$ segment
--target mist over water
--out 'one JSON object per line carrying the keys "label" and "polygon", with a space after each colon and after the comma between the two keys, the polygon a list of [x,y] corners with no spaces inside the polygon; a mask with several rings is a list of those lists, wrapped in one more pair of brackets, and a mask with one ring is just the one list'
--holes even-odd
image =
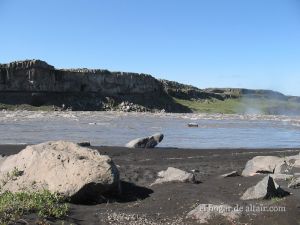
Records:
{"label": "mist over water", "polygon": [[[146,136],[158,132],[164,133],[165,138],[159,146],[164,147],[197,148],[284,148],[300,147],[300,116],[271,116],[250,114],[246,115],[196,114],[161,114],[139,113],[101,112],[38,112],[18,111],[14,112],[0,111],[0,144],[33,144],[51,140],[68,140],[76,142],[86,141],[90,141],[92,145],[124,146],[129,141],[136,138]],[[187,125],[190,122],[199,123],[199,128],[188,128]]]}

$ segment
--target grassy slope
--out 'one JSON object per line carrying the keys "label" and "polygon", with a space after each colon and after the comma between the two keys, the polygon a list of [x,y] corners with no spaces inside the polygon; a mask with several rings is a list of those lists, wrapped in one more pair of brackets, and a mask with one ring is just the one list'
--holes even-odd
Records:
{"label": "grassy slope", "polygon": [[216,113],[233,114],[240,113],[238,114],[250,113],[274,114],[274,110],[283,113],[300,112],[300,103],[293,102],[280,100],[272,100],[261,98],[248,98],[228,99],[224,101],[217,100],[211,101],[205,100],[207,101],[200,101],[186,100],[174,98],[174,100],[178,103],[188,107],[195,112],[210,113]]}

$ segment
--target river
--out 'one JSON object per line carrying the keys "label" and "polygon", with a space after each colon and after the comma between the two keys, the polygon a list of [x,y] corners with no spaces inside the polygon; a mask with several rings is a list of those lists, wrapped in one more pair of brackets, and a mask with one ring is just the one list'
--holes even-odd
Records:
{"label": "river", "polygon": [[[276,116],[254,115],[190,114],[175,114],[161,113],[157,114],[145,113],[99,112],[58,112],[0,111],[0,144],[33,144],[53,140],[68,140],[76,142],[89,141],[93,145],[118,146],[123,146],[129,141],[138,137],[147,136],[157,132],[161,132],[166,136],[159,147],[198,148],[286,148],[300,147],[300,116]],[[200,124],[198,128],[190,128],[186,125],[191,122]]]}

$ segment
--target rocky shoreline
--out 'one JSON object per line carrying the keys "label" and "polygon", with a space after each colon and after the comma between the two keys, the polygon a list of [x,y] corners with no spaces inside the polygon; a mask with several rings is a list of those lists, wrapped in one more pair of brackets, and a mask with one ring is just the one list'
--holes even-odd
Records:
{"label": "rocky shoreline", "polygon": [[[283,225],[288,224],[296,224],[300,221],[299,212],[300,189],[288,187],[289,180],[276,178],[276,182],[283,189],[293,194],[282,198],[273,197],[269,200],[263,199],[242,200],[241,198],[248,189],[255,186],[268,175],[265,170],[254,176],[238,176],[244,171],[250,171],[249,162],[257,156],[271,156],[280,159],[290,159],[289,163],[295,163],[295,157],[299,155],[300,149],[213,149],[209,150],[189,149],[166,149],[162,148],[150,149],[131,149],[120,147],[91,147],[101,153],[112,158],[119,171],[123,192],[120,198],[110,200],[105,203],[93,205],[70,204],[70,210],[63,224],[180,224],[195,225],[207,219],[210,224],[273,224]],[[9,155],[17,153],[26,146],[0,146],[0,154]],[[213,208],[223,211],[235,207],[240,207],[244,212],[229,211],[225,213],[216,213],[210,218],[211,214],[198,214],[204,210],[216,212]],[[32,213],[23,219],[33,225],[38,218]],[[188,179],[183,182],[175,182],[163,181],[165,173],[173,179]],[[187,171],[176,177],[171,176],[176,169]],[[48,220],[48,224],[61,224],[62,220]],[[267,209],[284,209],[284,211],[271,212]],[[163,183],[153,185],[159,177]],[[221,177],[225,173],[229,173],[228,177]],[[234,169],[238,173],[231,173]],[[193,179],[189,174],[194,175]]]}

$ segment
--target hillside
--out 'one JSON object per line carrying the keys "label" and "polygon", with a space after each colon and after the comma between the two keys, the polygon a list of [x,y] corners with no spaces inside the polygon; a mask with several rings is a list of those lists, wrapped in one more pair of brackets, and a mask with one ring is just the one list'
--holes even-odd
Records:
{"label": "hillside", "polygon": [[290,114],[300,114],[300,98],[293,96],[287,96],[281,93],[269,90],[256,90],[232,88],[214,88],[200,89],[191,85],[187,85],[172,81],[163,80],[159,80],[150,75],[124,72],[112,72],[107,70],[95,69],[57,69],[43,61],[39,60],[23,60],[0,65],[0,109],[16,110],[16,109],[39,110],[84,110],[101,111],[105,110],[132,111],[142,112],[146,111],[155,112],[159,111],[174,112],[232,113]]}
{"label": "hillside", "polygon": [[211,113],[240,114],[251,114],[292,115],[296,115],[300,114],[300,98],[295,96],[287,96],[279,92],[268,90],[256,90],[232,88],[210,88],[202,90],[191,86],[182,86],[178,89],[174,88],[168,91],[176,102],[189,108],[194,112]]}

